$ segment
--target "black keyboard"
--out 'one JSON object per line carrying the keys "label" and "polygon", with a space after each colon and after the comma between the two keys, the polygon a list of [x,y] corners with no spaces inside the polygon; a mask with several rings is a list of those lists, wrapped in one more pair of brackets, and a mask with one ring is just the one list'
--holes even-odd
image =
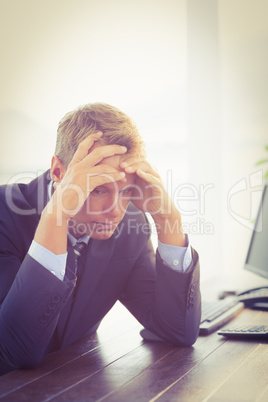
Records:
{"label": "black keyboard", "polygon": [[234,338],[253,339],[268,340],[268,325],[252,326],[253,325],[248,326],[242,325],[244,326],[239,326],[235,327],[225,328],[219,331],[218,332],[219,335],[222,335],[226,337]]}
{"label": "black keyboard", "polygon": [[202,301],[202,313],[201,322],[199,330],[199,335],[207,335],[216,330],[220,328],[227,323],[232,319],[244,308],[244,304],[236,297],[228,297],[227,299],[221,300],[206,301]]}

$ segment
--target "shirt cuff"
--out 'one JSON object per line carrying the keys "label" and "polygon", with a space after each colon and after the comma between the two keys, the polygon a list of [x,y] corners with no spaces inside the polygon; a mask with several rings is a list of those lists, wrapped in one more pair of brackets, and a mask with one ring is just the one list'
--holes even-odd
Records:
{"label": "shirt cuff", "polygon": [[181,272],[185,272],[190,265],[192,261],[192,256],[190,244],[186,234],[186,247],[181,247],[169,245],[162,243],[158,240],[158,251],[162,259],[166,265],[175,270]]}
{"label": "shirt cuff", "polygon": [[28,252],[28,254],[47,269],[53,274],[57,276],[59,279],[63,281],[65,273],[66,263],[68,253],[62,254],[57,255],[52,252],[44,247],[33,240]]}

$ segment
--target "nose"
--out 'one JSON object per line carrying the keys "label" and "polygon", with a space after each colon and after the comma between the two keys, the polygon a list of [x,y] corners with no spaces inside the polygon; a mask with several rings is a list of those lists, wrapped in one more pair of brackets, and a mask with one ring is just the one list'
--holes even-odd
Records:
{"label": "nose", "polygon": [[119,197],[118,194],[114,194],[114,196],[112,197],[110,197],[109,202],[108,201],[105,205],[105,211],[104,211],[108,219],[114,219],[122,215],[123,211],[119,201]]}

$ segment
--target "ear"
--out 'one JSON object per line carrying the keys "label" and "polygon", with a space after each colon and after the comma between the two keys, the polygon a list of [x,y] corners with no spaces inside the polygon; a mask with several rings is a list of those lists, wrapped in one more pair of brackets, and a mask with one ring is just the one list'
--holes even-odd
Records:
{"label": "ear", "polygon": [[52,180],[55,182],[61,182],[62,178],[63,178],[66,171],[66,170],[59,158],[55,155],[52,157],[51,164],[50,175]]}

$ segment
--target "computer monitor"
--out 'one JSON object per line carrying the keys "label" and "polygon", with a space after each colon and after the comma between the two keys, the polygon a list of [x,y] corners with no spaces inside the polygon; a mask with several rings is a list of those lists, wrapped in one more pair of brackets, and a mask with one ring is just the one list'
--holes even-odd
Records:
{"label": "computer monitor", "polygon": [[263,277],[268,278],[268,188],[267,190],[268,185],[266,184],[263,189],[261,201],[254,227],[244,267],[245,269],[250,271]]}

